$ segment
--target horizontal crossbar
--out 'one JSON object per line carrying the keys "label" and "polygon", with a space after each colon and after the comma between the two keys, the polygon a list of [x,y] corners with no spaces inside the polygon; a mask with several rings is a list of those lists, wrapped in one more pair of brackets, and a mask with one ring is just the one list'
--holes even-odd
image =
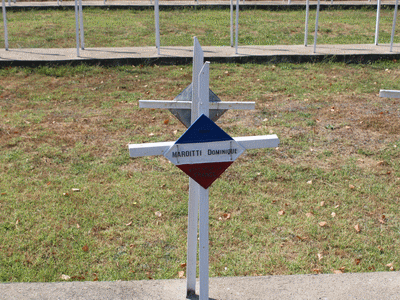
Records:
{"label": "horizontal crossbar", "polygon": [[392,98],[400,98],[400,90],[380,90],[379,97]]}
{"label": "horizontal crossbar", "polygon": [[[165,151],[169,149],[175,142],[169,142],[150,143],[138,144],[130,144],[129,149],[130,157],[138,157],[159,155],[163,155]],[[280,141],[277,135],[266,135],[262,136],[236,137],[232,138],[246,149],[274,148],[278,146]]]}
{"label": "horizontal crossbar", "polygon": [[[176,109],[191,109],[192,101],[177,101],[171,100],[173,101],[163,100],[139,100],[139,108],[153,108]],[[255,102],[232,102],[222,101],[220,102],[209,102],[209,109],[229,110],[230,109],[251,110],[255,109]]]}

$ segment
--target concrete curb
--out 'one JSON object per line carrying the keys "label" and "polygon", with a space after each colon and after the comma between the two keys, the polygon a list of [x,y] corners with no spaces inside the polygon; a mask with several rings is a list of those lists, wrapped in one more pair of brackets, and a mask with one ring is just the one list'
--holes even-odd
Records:
{"label": "concrete curb", "polygon": [[[307,275],[266,276],[254,277],[242,277],[210,278],[210,300],[248,300],[252,299],[281,300],[313,299],[336,300],[356,299],[371,300],[395,300],[400,299],[400,272],[376,272],[374,273],[359,273],[337,274]],[[61,299],[150,299],[170,300],[187,299],[198,299],[198,295],[186,297],[186,279],[181,279],[168,280],[121,281],[109,282],[68,282],[46,283],[12,283],[0,284],[0,299]]]}
{"label": "concrete curb", "polygon": [[[41,48],[0,50],[0,67],[19,66],[66,65],[76,65],[80,64],[99,65],[149,65],[192,64],[193,46],[162,46],[158,55],[155,47],[103,48],[88,48],[79,52],[81,56],[77,57],[75,48],[59,48],[47,49]],[[381,44],[377,46],[372,44],[340,45],[326,45],[318,45],[314,54],[312,46],[294,45],[252,46],[238,46],[238,54],[235,54],[235,48],[227,46],[218,47],[212,46],[203,46],[205,59],[212,62],[225,63],[268,63],[291,62],[295,63],[314,62],[331,62],[366,63],[381,60],[400,60],[400,44],[394,44],[392,53],[388,44]]]}

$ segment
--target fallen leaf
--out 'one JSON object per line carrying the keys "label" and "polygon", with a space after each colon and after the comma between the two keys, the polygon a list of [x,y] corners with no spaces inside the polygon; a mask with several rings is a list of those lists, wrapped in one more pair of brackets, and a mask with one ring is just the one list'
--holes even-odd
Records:
{"label": "fallen leaf", "polygon": [[331,214],[332,217],[335,217],[336,215],[335,211],[334,213],[333,211]]}
{"label": "fallen leaf", "polygon": [[227,220],[231,218],[231,214],[229,213],[224,213],[222,217],[223,217],[224,220]]}
{"label": "fallen leaf", "polygon": [[169,119],[165,119],[163,122],[165,126],[166,125],[169,123]]}
{"label": "fallen leaf", "polygon": [[390,268],[390,271],[394,271],[394,268],[393,263],[388,263],[390,264],[385,264],[387,265],[385,266]]}
{"label": "fallen leaf", "polygon": [[321,227],[326,227],[327,226],[327,222],[323,221],[324,222],[320,222],[319,225]]}
{"label": "fallen leaf", "polygon": [[336,274],[343,274],[343,271],[341,270],[333,270],[333,273]]}
{"label": "fallen leaf", "polygon": [[182,279],[183,277],[184,279],[184,271],[179,271],[178,273],[178,277]]}
{"label": "fallen leaf", "polygon": [[354,185],[350,184],[349,187],[350,189],[354,189],[356,187]]}
{"label": "fallen leaf", "polygon": [[281,210],[277,212],[279,213],[278,214],[282,216],[283,215],[285,214],[285,211]]}
{"label": "fallen leaf", "polygon": [[78,192],[81,190],[78,188],[72,188],[72,191],[74,192]]}
{"label": "fallen leaf", "polygon": [[67,275],[63,274],[62,273],[61,278],[62,280],[66,280],[66,281],[71,279],[71,277]]}
{"label": "fallen leaf", "polygon": [[383,161],[378,161],[377,164],[377,166],[380,166],[384,165],[385,162]]}
{"label": "fallen leaf", "polygon": [[322,273],[321,272],[321,270],[316,268],[312,269],[312,271],[318,274]]}
{"label": "fallen leaf", "polygon": [[358,258],[356,259],[355,260],[355,264],[358,265],[360,264],[361,260],[362,259]]}
{"label": "fallen leaf", "polygon": [[318,260],[321,261],[323,259],[323,255],[320,253],[318,253],[317,256],[318,256]]}
{"label": "fallen leaf", "polygon": [[307,213],[306,214],[306,215],[308,218],[313,217],[313,213],[309,212]]}
{"label": "fallen leaf", "polygon": [[361,232],[361,228],[359,224],[356,224],[354,227],[354,228],[358,234],[359,233]]}
{"label": "fallen leaf", "polygon": [[78,224],[76,224],[77,229],[81,228],[80,227],[80,225]]}
{"label": "fallen leaf", "polygon": [[187,264],[185,263],[181,263],[180,266],[181,268],[185,268]]}
{"label": "fallen leaf", "polygon": [[126,226],[128,226],[132,225],[133,221],[131,221],[127,223]]}
{"label": "fallen leaf", "polygon": [[66,192],[67,193],[63,193],[63,196],[68,196],[70,195]]}
{"label": "fallen leaf", "polygon": [[310,186],[313,182],[314,181],[310,180],[306,182],[308,183],[306,184],[310,184]]}
{"label": "fallen leaf", "polygon": [[383,247],[379,245],[377,246],[379,247],[377,247],[379,251],[383,253],[384,251]]}
{"label": "fallen leaf", "polygon": [[149,135],[150,137],[154,136],[154,133],[150,133]]}
{"label": "fallen leaf", "polygon": [[18,218],[15,223],[15,225],[18,225],[20,221]]}
{"label": "fallen leaf", "polygon": [[174,130],[173,133],[175,136],[178,132],[178,130]]}
{"label": "fallen leaf", "polygon": [[322,207],[325,205],[325,201],[321,201],[320,204],[321,208]]}
{"label": "fallen leaf", "polygon": [[156,210],[155,215],[160,218],[162,217],[162,213],[158,211],[157,212]]}
{"label": "fallen leaf", "polygon": [[88,252],[89,248],[87,245],[84,245],[82,248],[82,249],[84,252]]}

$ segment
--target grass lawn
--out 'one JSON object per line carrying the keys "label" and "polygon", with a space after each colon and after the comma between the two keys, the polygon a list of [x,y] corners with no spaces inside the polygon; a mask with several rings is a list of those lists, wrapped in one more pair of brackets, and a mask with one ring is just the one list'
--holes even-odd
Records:
{"label": "grass lawn", "polygon": [[[0,282],[40,281],[60,281],[63,274],[74,280],[120,280],[177,278],[179,271],[185,270],[188,188],[188,177],[163,157],[129,158],[127,144],[176,140],[186,129],[166,110],[138,109],[138,99],[172,99],[191,82],[191,66],[140,66],[104,67],[83,65],[75,67],[8,68],[0,70],[0,246]],[[382,271],[399,268],[400,198],[400,99],[378,98],[379,89],[400,89],[399,62],[381,62],[368,65],[346,65],[342,63],[257,65],[211,64],[210,87],[224,101],[256,101],[256,111],[228,111],[217,123],[231,136],[277,134],[281,141],[279,148],[247,151],[212,186],[210,192],[210,276],[229,276]]]}
{"label": "grass lawn", "polygon": [[[130,10],[124,9],[110,10],[95,8],[84,8],[85,47],[126,47],[155,46],[154,19],[153,9],[139,10]],[[10,48],[76,48],[75,33],[75,12],[69,8],[64,10],[41,10],[11,11],[7,12]],[[160,15],[161,46],[191,46],[193,36],[197,36],[202,45],[225,46],[230,45],[230,14],[229,9],[180,9],[176,10],[161,10]],[[291,45],[304,43],[305,11],[301,10],[289,11],[273,11],[254,9],[240,11],[239,40],[239,45]],[[328,9],[320,12],[318,36],[318,44],[374,44],[376,12],[374,9],[350,9],[346,10]],[[393,17],[393,9],[381,9],[381,15],[379,43],[389,43],[391,33]],[[315,21],[315,10],[310,10],[308,44],[313,44]],[[4,27],[0,26],[0,45],[4,46]],[[394,43],[400,43],[400,37],[398,32],[394,39]]]}

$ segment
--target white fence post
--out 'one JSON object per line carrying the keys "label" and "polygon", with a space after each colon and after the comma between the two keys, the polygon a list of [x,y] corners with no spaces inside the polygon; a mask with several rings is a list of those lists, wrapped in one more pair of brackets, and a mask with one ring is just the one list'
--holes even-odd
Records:
{"label": "white fence post", "polygon": [[230,44],[232,48],[233,46],[233,0],[230,0]]}
{"label": "white fence post", "polygon": [[320,0],[318,0],[317,6],[316,19],[315,27],[314,40],[314,48],[313,53],[316,53],[317,37],[318,26],[319,18],[320,4]]}
{"label": "white fence post", "polygon": [[79,37],[79,22],[78,5],[77,0],[75,0],[75,12],[76,34],[76,44],[77,54],[78,58],[80,56],[79,51],[79,42],[80,44]]}
{"label": "white fence post", "polygon": [[309,13],[309,0],[306,0],[306,10],[305,27],[305,33],[304,42],[304,46],[307,46],[308,44],[308,29]]}
{"label": "white fence post", "polygon": [[392,29],[391,36],[390,48],[390,52],[392,52],[394,36],[395,32],[396,21],[397,17],[398,7],[398,0],[396,0],[394,13]]}
{"label": "white fence post", "polygon": [[235,41],[235,54],[238,54],[238,39],[239,23],[239,0],[237,0],[236,3],[236,24]]}
{"label": "white fence post", "polygon": [[80,42],[82,51],[83,50],[85,49],[84,36],[84,32],[83,19],[82,4],[82,0],[79,0],[79,11],[80,27],[81,40]]}
{"label": "white fence post", "polygon": [[159,20],[159,0],[155,0],[154,6],[155,14],[155,26],[156,42],[157,54],[160,55],[160,37]]}
{"label": "white fence post", "polygon": [[378,0],[377,3],[377,11],[376,22],[375,39],[375,45],[378,45],[379,33],[379,28],[380,16],[381,0]]}
{"label": "white fence post", "polygon": [[7,20],[6,13],[5,0],[2,0],[2,12],[3,16],[4,30],[5,48],[5,50],[9,51],[8,35]]}

